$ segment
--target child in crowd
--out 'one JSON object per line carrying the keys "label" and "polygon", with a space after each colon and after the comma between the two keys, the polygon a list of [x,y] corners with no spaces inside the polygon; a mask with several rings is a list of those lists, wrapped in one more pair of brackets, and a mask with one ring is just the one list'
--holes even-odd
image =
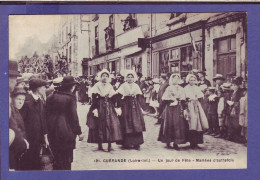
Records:
{"label": "child in crowd", "polygon": [[218,135],[219,134],[219,130],[218,113],[218,106],[219,98],[216,94],[216,89],[213,87],[209,87],[208,90],[209,95],[207,100],[208,106],[207,112],[207,116],[209,127],[208,134],[214,136]]}

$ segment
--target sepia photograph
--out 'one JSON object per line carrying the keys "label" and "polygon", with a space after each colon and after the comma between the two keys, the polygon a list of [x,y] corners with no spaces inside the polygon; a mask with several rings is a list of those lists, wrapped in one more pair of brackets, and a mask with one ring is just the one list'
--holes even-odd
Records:
{"label": "sepia photograph", "polygon": [[150,170],[165,169],[169,170],[180,169],[247,169],[247,84],[248,80],[247,33],[247,12],[230,12],[196,13],[192,12],[146,13],[76,14],[8,15],[9,51],[9,171],[62,170]]}

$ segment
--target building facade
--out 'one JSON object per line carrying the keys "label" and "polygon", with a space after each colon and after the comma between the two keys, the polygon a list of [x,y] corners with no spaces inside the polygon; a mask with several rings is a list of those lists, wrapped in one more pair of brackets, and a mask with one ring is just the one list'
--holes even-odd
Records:
{"label": "building facade", "polygon": [[[210,81],[217,74],[247,77],[247,18],[246,13],[240,12],[230,12],[226,13],[168,13],[146,14],[101,14],[79,15],[62,15],[59,30],[59,42],[58,61],[68,65],[68,74],[75,76],[88,75],[93,75],[105,68],[112,72],[119,73],[123,70],[128,69],[132,69],[146,77],[159,77],[161,74],[171,72],[186,74],[193,69],[203,70],[206,71],[207,77]],[[138,41],[141,39],[145,40],[143,44]]]}
{"label": "building facade", "polygon": [[193,69],[203,70],[206,71],[207,78],[211,80],[217,73],[222,74],[226,77],[229,75],[246,77],[247,71],[247,57],[246,30],[247,26],[246,13],[236,13],[231,12],[229,13],[182,13],[160,14],[154,14],[155,27],[153,30],[153,35],[150,39],[150,43],[152,44],[152,52],[151,75],[153,77],[158,77],[163,73],[174,72],[186,74]]}
{"label": "building facade", "polygon": [[91,17],[90,28],[91,57],[91,59],[88,64],[89,66],[89,75],[95,74],[106,67],[110,72],[120,73],[119,72],[125,69],[132,69],[141,74],[145,77],[147,77],[149,73],[149,67],[147,66],[149,58],[149,49],[138,47],[138,38],[150,38],[150,29],[151,14],[95,14],[90,16]]}
{"label": "building facade", "polygon": [[59,42],[58,59],[59,63],[57,64],[61,64],[66,67],[65,68],[66,75],[71,75],[77,77],[77,76],[81,76],[85,74],[87,74],[86,69],[83,65],[85,64],[86,59],[88,59],[90,55],[89,42],[90,42],[89,37],[89,28],[88,24],[89,20],[87,15],[62,15],[61,17],[58,34]]}

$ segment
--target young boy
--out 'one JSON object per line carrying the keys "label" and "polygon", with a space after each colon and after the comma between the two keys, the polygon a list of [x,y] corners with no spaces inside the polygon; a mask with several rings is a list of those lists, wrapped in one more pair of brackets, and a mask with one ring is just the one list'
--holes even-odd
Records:
{"label": "young boy", "polygon": [[216,88],[212,87],[209,87],[208,90],[209,95],[207,103],[208,103],[208,109],[207,116],[209,125],[209,129],[208,134],[214,136],[219,135],[219,130],[218,113],[218,106],[219,98],[216,94]]}

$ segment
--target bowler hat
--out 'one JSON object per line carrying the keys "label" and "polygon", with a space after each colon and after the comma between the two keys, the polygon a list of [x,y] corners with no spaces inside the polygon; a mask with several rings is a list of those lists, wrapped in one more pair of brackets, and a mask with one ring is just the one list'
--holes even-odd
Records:
{"label": "bowler hat", "polygon": [[42,86],[46,86],[48,84],[47,81],[37,78],[33,78],[31,79],[30,79],[29,83],[29,87],[30,89],[34,89]]}
{"label": "bowler hat", "polygon": [[216,74],[216,75],[213,79],[213,81],[219,80],[223,80],[224,82],[225,79],[222,74]]}
{"label": "bowler hat", "polygon": [[26,95],[27,93],[24,88],[17,86],[15,87],[14,88],[14,89],[12,93],[12,95],[13,97],[21,94]]}
{"label": "bowler hat", "polygon": [[65,78],[64,76],[62,83],[61,81],[61,86],[66,86],[73,85],[77,84],[77,83],[74,78],[73,76],[66,76]]}
{"label": "bowler hat", "polygon": [[9,61],[9,76],[13,76],[11,77],[15,76],[16,77],[21,75],[18,73],[18,63],[16,61],[10,60]]}

